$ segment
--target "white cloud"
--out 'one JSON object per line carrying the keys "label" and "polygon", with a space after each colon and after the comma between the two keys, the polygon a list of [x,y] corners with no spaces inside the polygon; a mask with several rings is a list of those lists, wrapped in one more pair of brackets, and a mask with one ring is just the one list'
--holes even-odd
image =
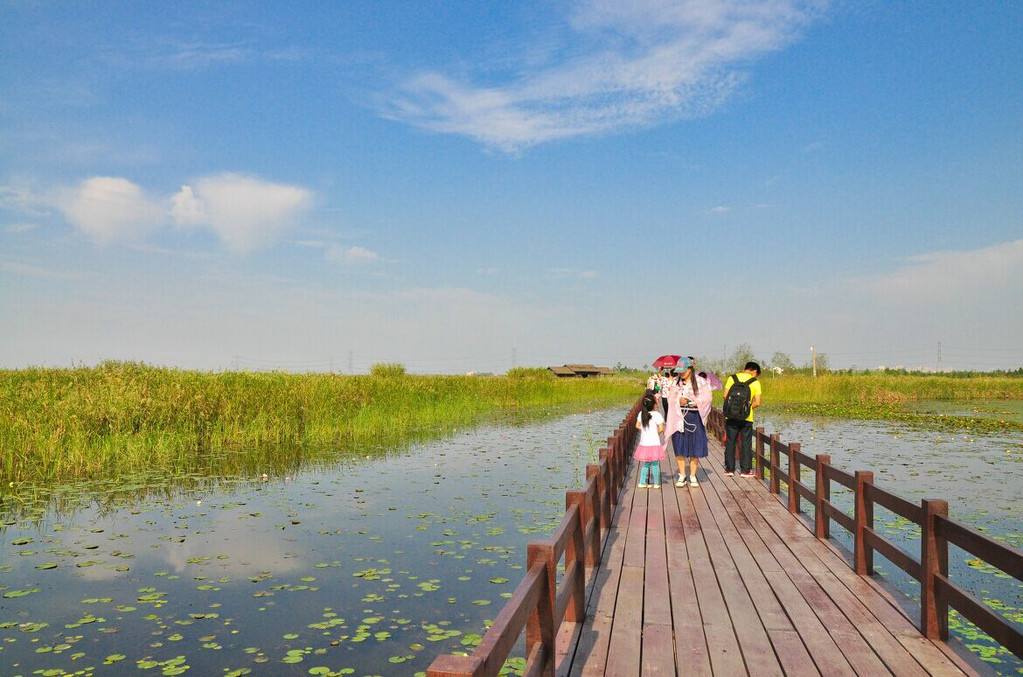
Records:
{"label": "white cloud", "polygon": [[193,187],[185,184],[171,200],[171,217],[180,226],[205,226],[211,228],[227,247],[237,252],[246,252],[268,245],[294,224],[297,217],[309,207],[312,201],[312,192],[299,186],[268,182],[257,178],[230,173],[200,178]]}
{"label": "white cloud", "polygon": [[725,214],[730,212],[732,208],[726,205],[719,205],[710,209],[709,212],[713,214]]}
{"label": "white cloud", "polygon": [[140,239],[164,218],[159,204],[148,197],[140,187],[127,179],[116,177],[93,177],[83,181],[76,187],[65,193],[59,202],[59,208],[68,222],[97,242],[106,243],[123,240]]}
{"label": "white cloud", "polygon": [[378,253],[369,249],[359,246],[344,247],[339,245],[331,245],[326,249],[325,256],[328,261],[339,263],[371,263],[379,261],[380,257]]}
{"label": "white cloud", "polygon": [[192,188],[184,184],[179,191],[171,199],[171,216],[174,223],[183,226],[193,226],[206,223],[208,219],[203,202],[197,198]]}
{"label": "white cloud", "polygon": [[665,0],[589,0],[578,4],[570,20],[574,44],[584,46],[570,51],[568,59],[539,69],[526,63],[517,80],[503,85],[484,86],[461,82],[437,72],[425,72],[407,80],[390,100],[384,115],[436,131],[463,135],[508,152],[551,140],[655,124],[663,121],[706,114],[720,106],[742,80],[741,66],[758,56],[786,47],[816,17],[826,0],[691,0],[684,2]]}
{"label": "white cloud", "polygon": [[888,302],[943,302],[989,291],[1008,297],[1009,289],[1023,289],[1023,238],[977,249],[956,251],[939,251],[909,257],[904,265],[894,271],[855,281],[856,286],[861,284],[871,291],[881,300]]}

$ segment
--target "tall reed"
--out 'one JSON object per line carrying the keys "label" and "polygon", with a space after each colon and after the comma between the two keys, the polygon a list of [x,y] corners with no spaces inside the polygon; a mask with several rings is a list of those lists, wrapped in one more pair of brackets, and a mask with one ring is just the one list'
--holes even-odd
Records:
{"label": "tall reed", "polygon": [[93,368],[0,370],[0,478],[3,484],[117,476],[154,469],[171,469],[177,472],[203,471],[224,461],[225,456],[265,456],[268,449],[292,456],[299,454],[332,455],[353,448],[371,448],[377,453],[414,439],[439,435],[497,413],[569,407],[608,406],[629,401],[642,386],[637,380],[625,378],[577,379],[440,376],[414,376],[387,369],[385,376],[232,372],[214,373],[152,367],[135,363],[107,363]]}

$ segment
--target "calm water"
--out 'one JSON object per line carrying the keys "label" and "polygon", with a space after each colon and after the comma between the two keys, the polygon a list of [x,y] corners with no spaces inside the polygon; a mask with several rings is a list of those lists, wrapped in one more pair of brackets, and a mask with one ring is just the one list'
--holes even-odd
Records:
{"label": "calm water", "polygon": [[0,538],[0,664],[2,674],[61,674],[92,667],[97,674],[182,674],[186,665],[190,674],[308,674],[312,667],[343,674],[410,674],[425,669],[436,654],[471,648],[522,576],[526,543],[553,530],[563,516],[564,490],[583,486],[584,467],[624,413],[615,409],[519,427],[492,426],[414,448],[402,456],[357,460],[332,469],[301,472],[295,477],[225,482],[214,488],[174,491],[158,480],[149,481],[150,497],[140,501],[116,492],[82,493],[65,500],[60,512],[46,509],[34,522],[7,519]]}
{"label": "calm water", "polygon": [[[296,476],[209,481],[198,478],[134,478],[118,486],[98,485],[61,491],[59,499],[21,505],[17,519],[7,515],[0,530],[0,675],[59,674],[92,668],[96,674],[310,674],[407,675],[422,671],[438,653],[471,649],[521,577],[525,544],[552,531],[562,517],[565,488],[582,487],[584,466],[625,412],[615,409],[520,426],[488,426],[386,458],[351,459],[334,467],[301,471]],[[802,443],[806,453],[831,453],[836,465],[876,470],[880,484],[908,498],[947,497],[954,516],[1018,544],[1023,527],[1018,497],[1023,486],[1023,439],[1019,436],[973,438],[901,429],[888,423],[796,420],[768,416],[767,425]],[[1020,585],[954,558],[954,579],[965,581],[1004,613],[1020,614]],[[912,553],[918,546],[919,534],[879,509],[877,522]],[[1022,666],[959,628],[960,635],[1009,674]],[[906,593],[908,609],[916,588],[878,560],[878,568]]]}
{"label": "calm water", "polygon": [[[847,470],[873,470],[876,484],[914,503],[924,498],[942,498],[948,501],[950,517],[1020,549],[1023,542],[1023,434],[979,435],[908,429],[896,423],[795,418],[768,413],[762,422],[769,432],[780,432],[783,440],[800,441],[804,454],[830,453],[834,465]],[[1023,627],[1023,584],[953,546],[949,547],[951,579],[966,588],[999,613]],[[963,619],[954,617],[950,628],[968,647],[1001,673],[1016,674],[1023,672],[1023,662],[994,644]],[[920,545],[919,528],[878,505],[875,509],[875,524],[880,526],[893,541],[918,560]],[[918,618],[919,583],[875,553],[875,569],[901,592],[903,605],[912,618]],[[852,514],[852,495],[832,484],[833,500]],[[851,541],[842,528],[833,524],[831,533],[851,549]]]}

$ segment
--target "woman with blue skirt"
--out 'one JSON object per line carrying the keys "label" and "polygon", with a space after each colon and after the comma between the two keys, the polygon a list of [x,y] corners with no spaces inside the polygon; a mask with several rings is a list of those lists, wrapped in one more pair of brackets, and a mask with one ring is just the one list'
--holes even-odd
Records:
{"label": "woman with blue skirt", "polygon": [[698,488],[699,483],[697,478],[699,459],[708,456],[708,440],[706,430],[706,418],[711,408],[712,388],[708,381],[696,374],[690,361],[684,357],[678,364],[679,376],[674,389],[676,396],[673,403],[675,424],[671,436],[672,443],[679,471],[679,476],[675,486]]}

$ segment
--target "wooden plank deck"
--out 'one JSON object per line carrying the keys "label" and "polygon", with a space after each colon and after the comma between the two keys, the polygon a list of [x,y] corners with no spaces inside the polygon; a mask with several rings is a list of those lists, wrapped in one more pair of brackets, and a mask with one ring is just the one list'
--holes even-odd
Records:
{"label": "wooden plank deck", "polygon": [[806,525],[770,494],[765,484],[753,478],[725,477],[721,445],[711,439],[711,454],[701,467],[699,489],[674,488],[674,467],[662,462],[662,489],[637,489],[634,464],[609,532],[602,561],[589,580],[587,616],[583,625],[561,635],[573,645],[559,647],[558,675],[604,675],[626,677],[633,675],[961,675],[978,673],[947,646],[926,639],[881,586],[854,573],[833,545],[816,539]]}

